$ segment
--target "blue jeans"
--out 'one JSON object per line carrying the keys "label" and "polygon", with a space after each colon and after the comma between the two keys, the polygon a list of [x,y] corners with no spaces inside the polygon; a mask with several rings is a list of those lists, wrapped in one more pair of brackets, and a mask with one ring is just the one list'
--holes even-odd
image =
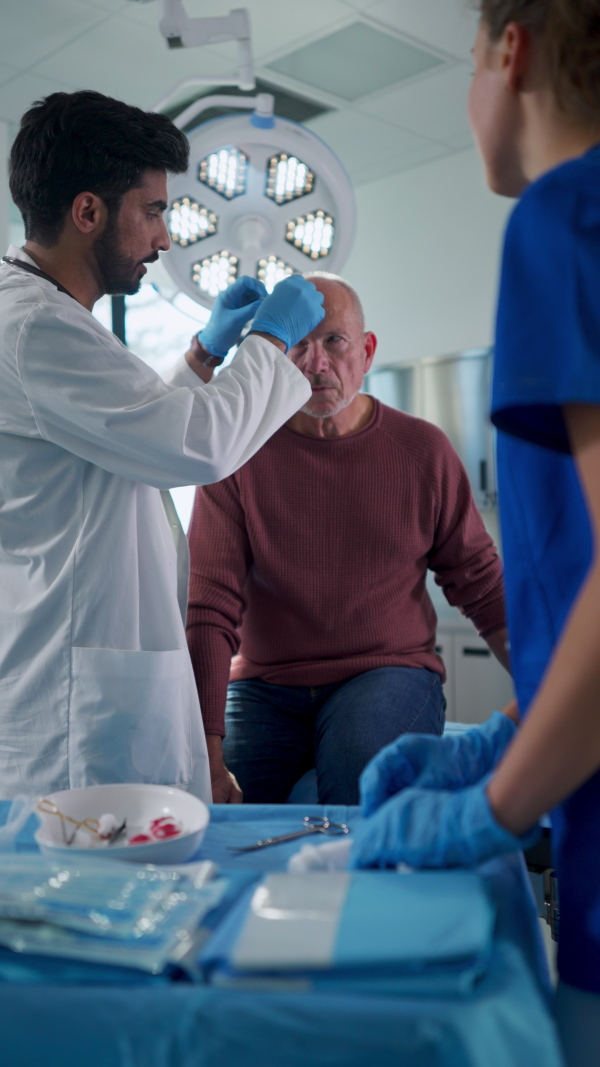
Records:
{"label": "blue jeans", "polygon": [[226,711],[226,736],[223,748],[225,763],[236,776],[248,803],[283,803],[297,780],[311,767],[316,767],[319,803],[352,805],[359,802],[358,779],[364,767],[379,750],[403,733],[427,733],[440,736],[443,732],[446,706],[440,676],[424,668],[386,667],[372,670],[333,684],[310,687],[272,685],[259,679],[234,682],[229,684]]}

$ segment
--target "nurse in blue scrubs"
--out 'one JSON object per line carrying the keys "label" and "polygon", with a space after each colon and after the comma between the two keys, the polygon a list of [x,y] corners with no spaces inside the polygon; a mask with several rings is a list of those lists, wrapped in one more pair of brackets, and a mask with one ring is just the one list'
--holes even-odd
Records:
{"label": "nurse in blue scrubs", "polygon": [[461,742],[455,739],[399,741],[381,753],[363,774],[362,795],[366,820],[352,850],[353,865],[368,866],[404,860],[419,866],[471,865],[534,840],[537,819],[551,811],[560,898],[559,983],[556,1012],[569,1065],[600,1065],[600,0],[480,0],[481,22],[474,50],[475,70],[469,104],[471,121],[491,189],[502,195],[519,198],[506,232],[498,312],[491,420],[498,429],[498,470],[512,664],[522,724],[512,739],[502,716]]}

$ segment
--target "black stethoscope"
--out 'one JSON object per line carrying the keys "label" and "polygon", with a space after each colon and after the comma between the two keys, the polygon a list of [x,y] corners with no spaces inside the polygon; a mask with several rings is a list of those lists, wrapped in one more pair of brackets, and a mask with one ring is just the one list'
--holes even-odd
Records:
{"label": "black stethoscope", "polygon": [[3,256],[1,261],[37,276],[52,283],[58,290],[75,300],[76,298],[64,286],[42,270],[33,265],[21,260],[8,256]]}

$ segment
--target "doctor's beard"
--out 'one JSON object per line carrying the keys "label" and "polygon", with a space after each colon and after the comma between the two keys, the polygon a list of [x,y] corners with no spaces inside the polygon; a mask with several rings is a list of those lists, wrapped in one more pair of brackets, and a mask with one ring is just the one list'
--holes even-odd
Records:
{"label": "doctor's beard", "polygon": [[158,258],[158,251],[141,261],[136,261],[122,251],[117,224],[117,213],[110,212],[104,231],[94,244],[94,251],[98,268],[102,277],[104,292],[108,295],[133,295],[139,291],[141,284],[141,277],[138,271],[142,263],[155,262]]}

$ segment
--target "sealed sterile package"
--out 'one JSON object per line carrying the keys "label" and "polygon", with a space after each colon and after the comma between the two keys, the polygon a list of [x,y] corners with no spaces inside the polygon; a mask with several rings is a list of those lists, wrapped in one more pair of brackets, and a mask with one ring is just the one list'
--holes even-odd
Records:
{"label": "sealed sterile package", "polygon": [[90,859],[62,862],[44,856],[15,854],[4,856],[0,870],[0,944],[16,952],[60,957],[133,968],[157,974],[171,961],[179,960],[193,944],[203,917],[220,903],[227,886],[225,879],[213,879],[216,869],[213,864],[190,864],[189,869],[141,867]]}
{"label": "sealed sterile package", "polygon": [[468,993],[485,971],[491,950],[495,913],[480,877],[474,872],[456,871],[400,873],[380,870],[270,875],[230,913],[203,953],[202,964],[210,980],[218,984],[264,988],[316,988],[379,993],[435,995]]}

